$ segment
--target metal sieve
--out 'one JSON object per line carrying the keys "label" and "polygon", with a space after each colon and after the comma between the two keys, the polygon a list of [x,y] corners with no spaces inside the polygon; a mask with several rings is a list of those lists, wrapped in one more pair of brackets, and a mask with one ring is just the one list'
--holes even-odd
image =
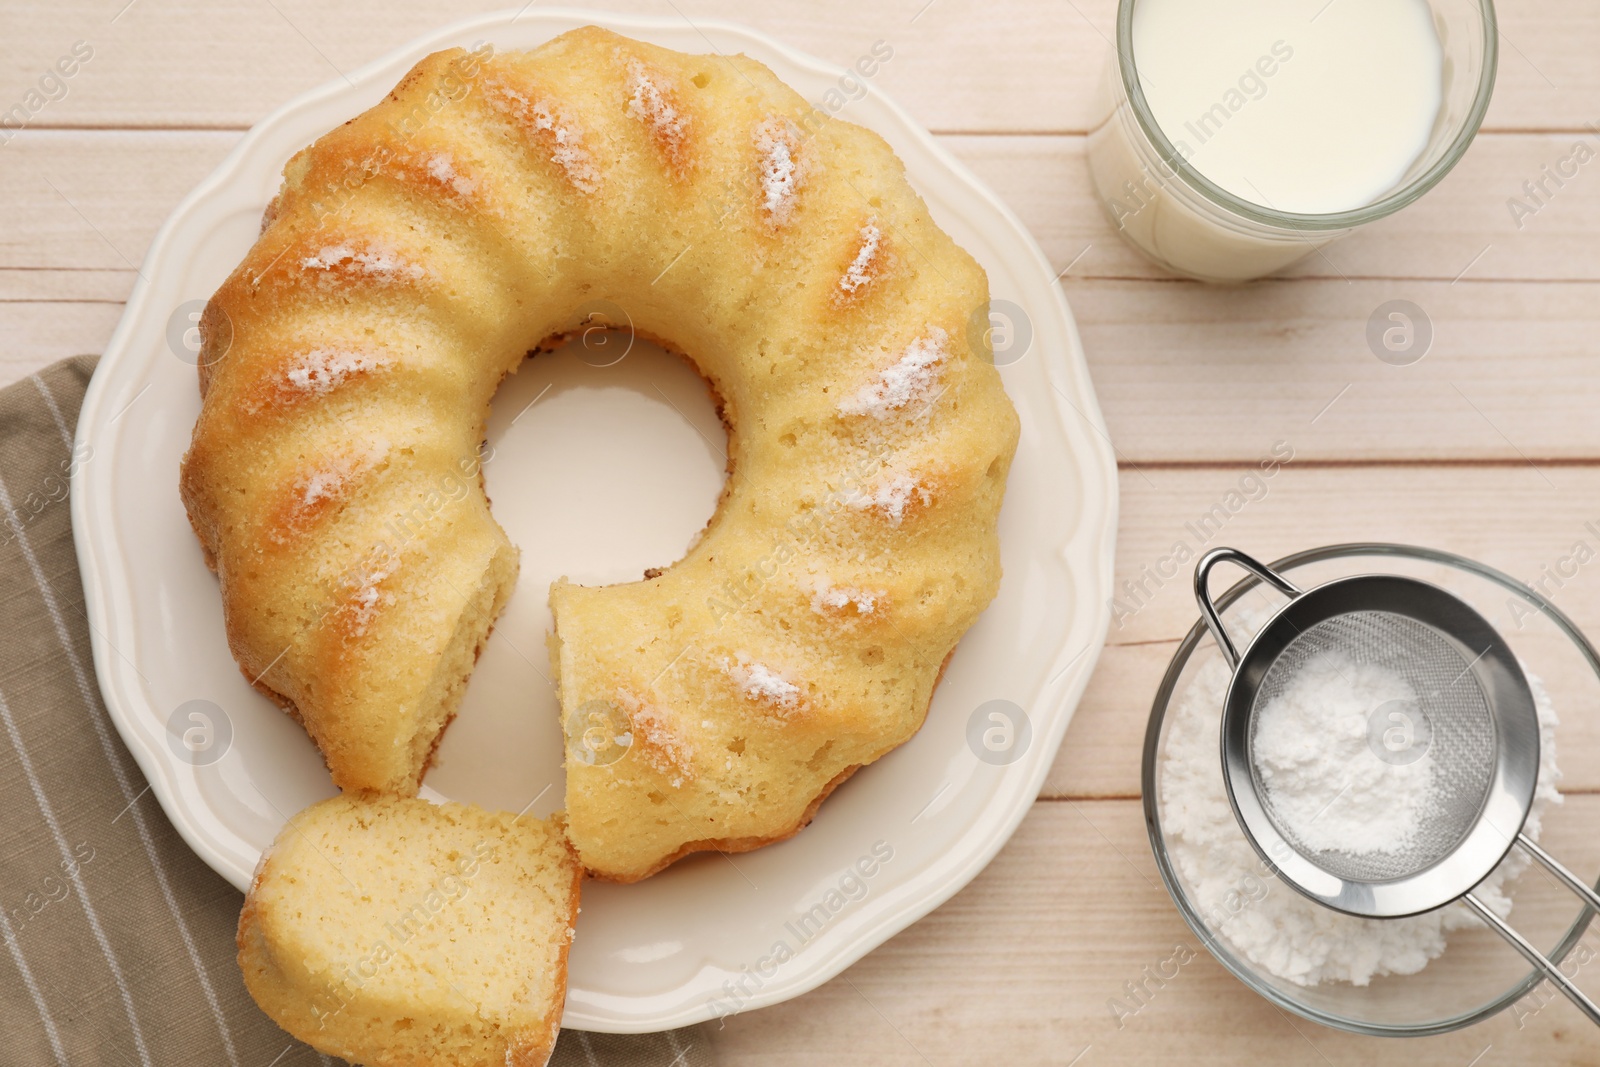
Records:
{"label": "metal sieve", "polygon": [[[1304,591],[1261,563],[1232,548],[1207,552],[1195,569],[1195,594],[1205,621],[1233,672],[1221,721],[1221,759],[1229,800],[1246,837],[1268,865],[1291,887],[1327,907],[1365,918],[1398,918],[1432,910],[1459,900],[1467,905],[1600,1026],[1600,1009],[1537,949],[1472,893],[1514,846],[1522,848],[1598,913],[1600,896],[1523,834],[1539,768],[1539,722],[1531,690],[1513,652],[1493,626],[1463,600],[1430,583],[1394,575],[1366,575],[1337,579]],[[1275,805],[1253,752],[1260,711],[1280,696],[1314,657],[1335,652],[1355,663],[1379,666],[1404,680],[1417,697],[1394,711],[1409,727],[1425,729],[1428,743],[1417,758],[1432,760],[1433,788],[1416,829],[1396,849],[1355,852],[1315,847]],[[1226,632],[1209,591],[1209,572],[1221,562],[1232,562],[1290,598],[1260,629],[1241,656]]]}

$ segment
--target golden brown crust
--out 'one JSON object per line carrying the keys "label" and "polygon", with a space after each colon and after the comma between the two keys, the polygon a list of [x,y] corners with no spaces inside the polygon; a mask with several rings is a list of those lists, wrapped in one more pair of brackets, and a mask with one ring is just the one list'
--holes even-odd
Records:
{"label": "golden brown crust", "polygon": [[659,66],[634,55],[625,55],[622,60],[628,94],[628,114],[643,121],[651,142],[674,178],[680,182],[687,181],[696,166],[696,141],[702,136],[683,90],[674,77]]}
{"label": "golden brown crust", "polygon": [[[689,855],[704,851],[734,853],[750,851],[791,838],[807,827],[830,794],[866,764],[862,763],[845,768],[823,786],[791,828],[772,836],[761,838],[738,838],[707,840],[686,843],[681,849],[644,872],[629,876],[620,876],[592,870],[585,870],[587,877],[616,884],[632,884],[654,875]],[[934,684],[936,690],[954,653],[954,648],[941,661]],[[924,710],[921,722],[925,722],[932,698],[931,693],[928,704]],[[883,754],[898,745],[891,745]]]}
{"label": "golden brown crust", "polygon": [[835,789],[854,774],[863,765],[854,765],[843,770],[824,786],[822,791],[813,799],[792,827],[775,835],[761,838],[729,838],[688,842],[676,852],[642,873],[631,875],[619,875],[591,870],[584,872],[590,878],[615,884],[632,884],[654,875],[691,854],[707,851],[738,853],[750,851],[791,838],[807,827],[814,818],[821,805]]}
{"label": "golden brown crust", "polygon": [[250,377],[236,386],[236,398],[231,408],[231,415],[240,421],[249,422],[294,418],[325,403],[328,395],[336,389],[347,390],[369,382],[394,368],[396,359],[378,344],[370,343],[335,351],[304,345],[285,345],[279,352],[262,354],[250,369]]}
{"label": "golden brown crust", "polygon": [[[514,1052],[526,1059],[509,1061],[519,1065],[524,1061],[531,1067],[541,1067],[548,1060],[559,1034],[560,1024],[564,1009],[568,984],[568,962],[573,936],[559,946],[558,967],[558,990],[539,1034]],[[563,836],[563,841],[573,861],[573,872],[570,891],[572,904],[567,920],[567,929],[575,931],[581,909],[581,889],[585,874],[570,843]]]}

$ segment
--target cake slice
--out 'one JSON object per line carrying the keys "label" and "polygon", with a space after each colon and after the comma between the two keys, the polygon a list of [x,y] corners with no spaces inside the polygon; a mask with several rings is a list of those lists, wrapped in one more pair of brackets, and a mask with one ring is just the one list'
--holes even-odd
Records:
{"label": "cake slice", "polygon": [[554,1047],[565,998],[567,956],[578,908],[581,871],[565,837],[562,815],[543,821],[457,804],[437,806],[420,799],[340,795],[295,815],[264,856],[243,906],[238,935],[239,960],[246,987],[263,1010],[289,1033],[323,1052],[368,1067],[542,1067]]}

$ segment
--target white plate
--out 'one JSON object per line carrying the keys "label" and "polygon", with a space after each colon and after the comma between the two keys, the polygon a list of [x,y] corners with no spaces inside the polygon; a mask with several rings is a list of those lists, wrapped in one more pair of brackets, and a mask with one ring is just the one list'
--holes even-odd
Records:
{"label": "white plate", "polygon": [[[839,789],[808,830],[784,844],[730,858],[709,853],[630,888],[590,883],[574,948],[564,1026],[608,1032],[649,1032],[781,1001],[814,988],[950,897],[980,871],[1030,810],[1096,659],[1109,621],[1117,475],[1073,321],[1042,252],[1010,211],[897,107],[871,86],[837,112],[886,136],[940,224],[988,269],[995,299],[1016,302],[1031,316],[1032,345],[1002,372],[1023,424],[1000,527],[1005,575],[998,597],[958,647],[919,735]],[[76,437],[93,452],[72,481],[72,514],[101,687],[110,712],[171,821],[203,860],[243,889],[262,851],[289,815],[332,791],[319,756],[297,726],[244,682],[225,645],[219,597],[177,496],[177,468],[199,406],[192,355],[168,336],[183,333],[185,302],[204,300],[245,254],[290,154],[378,101],[419,57],[438,49],[488,40],[499,50],[528,48],[588,22],[682,51],[746,52],[817,104],[834,104],[862,80],[736,25],[540,9],[462,21],[289,103],[256,126],[161,228],[86,398]],[[553,697],[543,683],[546,582],[557,572],[590,581],[617,580],[680,555],[716,500],[721,435],[691,376],[641,349],[606,378],[572,358],[530,362],[496,399],[487,476],[497,516],[524,551],[520,586],[489,644],[428,781],[428,795],[543,812],[560,806],[560,742]],[[1032,740],[1009,766],[980,761],[966,739],[981,705],[1000,698],[1026,709]],[[219,761],[196,767],[168,729],[177,708],[199,698],[223,708],[232,741]],[[581,499],[600,469],[621,482],[616,498]],[[565,382],[524,414],[524,406],[552,378]],[[705,443],[658,396],[679,408],[711,438]]]}

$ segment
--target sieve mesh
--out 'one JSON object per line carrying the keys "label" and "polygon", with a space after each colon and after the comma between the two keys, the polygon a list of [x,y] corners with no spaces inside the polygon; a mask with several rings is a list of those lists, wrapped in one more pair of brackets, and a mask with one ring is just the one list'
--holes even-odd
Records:
{"label": "sieve mesh", "polygon": [[[1356,611],[1333,616],[1310,627],[1291,641],[1270,665],[1252,702],[1250,734],[1253,786],[1266,813],[1291,847],[1323,870],[1348,881],[1381,882],[1417,874],[1455,851],[1474,827],[1494,778],[1497,754],[1493,718],[1489,703],[1471,669],[1472,661],[1431,626],[1404,615],[1378,611]],[[1255,729],[1261,709],[1282,694],[1310,658],[1329,652],[1341,653],[1358,663],[1372,664],[1399,675],[1410,685],[1431,728],[1431,746],[1422,758],[1433,761],[1433,790],[1419,826],[1403,849],[1359,853],[1311,848],[1275,810],[1255,763]]]}

